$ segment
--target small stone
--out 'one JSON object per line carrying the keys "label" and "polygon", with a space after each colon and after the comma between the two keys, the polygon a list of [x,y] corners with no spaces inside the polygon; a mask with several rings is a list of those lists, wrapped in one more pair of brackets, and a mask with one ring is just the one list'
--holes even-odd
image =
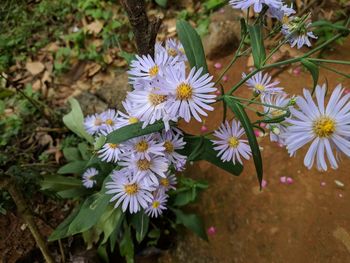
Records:
{"label": "small stone", "polygon": [[338,180],[334,180],[335,184],[340,188],[344,188],[345,186],[345,184]]}

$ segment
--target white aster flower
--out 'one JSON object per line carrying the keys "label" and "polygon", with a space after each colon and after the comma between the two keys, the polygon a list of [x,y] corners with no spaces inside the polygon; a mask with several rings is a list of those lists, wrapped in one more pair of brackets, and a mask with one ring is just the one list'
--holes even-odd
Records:
{"label": "white aster flower", "polygon": [[102,149],[98,151],[99,157],[100,157],[102,161],[109,162],[114,162],[114,163],[120,160],[121,156],[122,152],[123,154],[122,145],[118,144],[110,143],[106,143],[102,148]]}
{"label": "white aster flower", "polygon": [[[267,123],[266,128],[270,129],[270,140],[273,142],[278,142],[278,143],[283,145],[285,144],[285,140],[284,135],[287,130],[287,125],[286,121],[282,121],[284,122],[269,124],[271,123]],[[275,95],[269,95],[264,97],[263,102],[270,105],[276,106],[282,108],[287,108],[290,102],[290,99],[289,99],[287,94],[279,94]],[[265,112],[267,118],[270,119],[275,119],[285,115],[287,112],[287,110],[278,109],[269,107],[268,106],[264,106],[264,114]]]}
{"label": "white aster flower", "polygon": [[145,159],[150,160],[152,155],[159,155],[164,156],[163,152],[165,149],[162,142],[157,142],[154,138],[154,134],[149,134],[151,135],[146,135],[138,137],[131,139],[126,142],[125,143],[125,148],[126,154],[133,154],[135,159]]}
{"label": "white aster flower", "polygon": [[185,51],[181,42],[177,41],[174,39],[167,39],[166,42],[166,52],[167,52],[169,56],[176,58],[178,62],[185,62],[187,61],[187,57],[186,56]]}
{"label": "white aster flower", "polygon": [[227,122],[221,124],[220,128],[214,132],[214,136],[218,138],[218,140],[212,140],[213,144],[215,145],[214,150],[218,151],[218,155],[224,162],[232,161],[235,165],[237,161],[243,165],[241,155],[244,159],[248,160],[250,159],[251,151],[250,147],[247,140],[240,139],[244,134],[244,129],[241,127],[239,122],[233,120],[231,125]]}
{"label": "white aster flower", "polygon": [[283,1],[281,0],[230,0],[230,2],[229,2],[232,7],[238,9],[247,10],[250,6],[254,6],[254,12],[259,13],[262,11],[263,5],[264,4],[268,6],[270,8],[281,8],[283,4]]}
{"label": "white aster flower", "polygon": [[[277,81],[271,83],[271,77],[268,73],[264,74],[264,76],[262,72],[259,72],[246,81],[246,85],[250,87],[253,91],[255,94],[260,95],[263,97],[268,94],[275,94],[283,92],[283,88],[277,87],[275,86],[279,84],[279,82]],[[247,74],[243,73],[242,72],[242,77],[245,78]]]}
{"label": "white aster flower", "polygon": [[144,84],[144,90],[136,90],[129,92],[127,96],[127,100],[132,101],[133,105],[133,116],[135,116],[140,120],[144,122],[142,127],[145,128],[147,125],[152,124],[159,120],[163,120],[166,130],[170,129],[169,121],[177,121],[177,118],[174,116],[170,116],[166,106],[167,105],[168,97],[167,92],[162,91],[162,89],[166,84],[162,82],[158,81],[150,82]]}
{"label": "white aster flower", "polygon": [[288,151],[292,157],[298,149],[311,142],[310,147],[304,159],[304,164],[309,170],[313,166],[315,158],[317,167],[320,170],[327,171],[327,164],[325,158],[325,153],[330,164],[333,169],[337,169],[338,166],[334,152],[343,153],[350,158],[350,142],[348,138],[350,137],[350,101],[349,103],[350,94],[347,94],[342,97],[344,91],[340,84],[335,88],[326,107],[324,102],[326,91],[326,85],[321,86],[317,86],[315,91],[317,104],[313,100],[309,91],[304,88],[304,97],[297,97],[296,103],[300,110],[291,109],[292,117],[287,121],[292,125],[288,127],[286,135],[286,143]]}
{"label": "white aster flower", "polygon": [[179,150],[183,149],[186,144],[183,140],[182,134],[176,133],[175,133],[171,130],[167,131],[163,131],[161,135],[159,140],[163,142],[165,158],[169,160],[171,164],[173,164],[176,170],[181,170],[181,168],[185,165],[187,158],[187,157],[176,152],[178,150]]}
{"label": "white aster flower", "polygon": [[84,187],[88,188],[92,188],[96,183],[96,180],[92,179],[99,173],[97,169],[93,168],[89,168],[83,173],[82,178],[82,180]]}
{"label": "white aster flower", "polygon": [[297,46],[298,49],[305,45],[309,47],[313,46],[312,45],[309,38],[316,39],[318,38],[316,37],[312,31],[309,31],[309,27],[311,26],[311,23],[307,23],[303,25],[300,25],[301,21],[302,20],[298,17],[292,17],[282,25],[282,31],[281,29],[282,34],[284,34],[286,39],[288,39],[289,44],[290,42],[291,47]]}
{"label": "white aster flower", "polygon": [[165,173],[168,169],[169,165],[168,164],[168,160],[162,156],[158,156],[152,155],[150,156],[150,160],[145,159],[138,159],[133,155],[127,155],[122,157],[122,160],[118,164],[123,167],[127,167],[132,170],[135,177],[139,181],[144,181],[148,185],[159,185],[159,181],[157,175],[161,177],[166,177]]}
{"label": "white aster flower", "polygon": [[115,204],[115,208],[122,204],[122,211],[125,212],[129,206],[129,211],[131,214],[140,211],[141,207],[144,209],[148,208],[148,204],[153,201],[153,196],[151,192],[155,189],[146,185],[140,181],[133,180],[128,169],[123,169],[115,172],[111,175],[112,181],[106,183],[106,188],[109,189],[105,194],[111,194],[115,195],[111,198],[110,202],[118,201]]}
{"label": "white aster flower", "polygon": [[149,205],[145,210],[145,213],[151,217],[155,217],[156,218],[161,215],[162,215],[163,211],[167,209],[166,205],[168,196],[163,192],[159,192],[155,194],[152,201]]}
{"label": "white aster flower", "polygon": [[201,122],[201,119],[199,115],[208,116],[204,110],[213,111],[213,107],[208,104],[215,102],[216,95],[210,94],[218,89],[213,87],[215,83],[211,82],[213,77],[208,74],[201,75],[203,70],[202,68],[197,71],[193,67],[186,79],[185,67],[179,66],[167,71],[167,78],[169,82],[169,90],[171,97],[168,102],[168,110],[171,116],[178,116],[183,118],[188,123],[191,119],[191,114],[197,121]]}
{"label": "white aster flower", "polygon": [[176,186],[177,182],[177,179],[175,174],[172,174],[169,170],[166,174],[166,177],[162,178],[159,178],[159,182],[158,191],[161,191],[166,192],[172,189],[172,190],[176,190],[175,184]]}
{"label": "white aster flower", "polygon": [[117,122],[118,118],[118,113],[113,109],[109,109],[106,111],[101,113],[100,115],[103,122],[101,129],[101,134],[102,132],[105,136],[106,135],[110,133],[118,128]]}
{"label": "white aster flower", "polygon": [[134,124],[140,121],[137,117],[132,114],[133,110],[135,106],[130,100],[126,100],[122,102],[122,104],[124,108],[127,113],[126,113],[119,111],[118,112],[118,116],[119,116],[117,120],[118,129],[125,126],[132,124]]}
{"label": "white aster flower", "polygon": [[103,121],[100,114],[95,114],[87,116],[84,120],[84,127],[87,133],[91,134],[89,135],[94,135],[100,133],[101,129],[102,129]]}
{"label": "white aster flower", "polygon": [[135,80],[139,79],[152,80],[159,79],[163,74],[164,68],[167,64],[169,59],[167,53],[163,52],[159,53],[155,53],[157,54],[154,59],[149,55],[141,57],[137,55],[135,61],[134,59],[131,63],[131,68],[128,72],[132,84]]}
{"label": "white aster flower", "polygon": [[269,8],[268,13],[271,17],[278,19],[280,21],[284,21],[288,20],[288,17],[296,13],[296,12],[291,5],[291,7],[288,7],[288,5],[284,5],[280,8]]}

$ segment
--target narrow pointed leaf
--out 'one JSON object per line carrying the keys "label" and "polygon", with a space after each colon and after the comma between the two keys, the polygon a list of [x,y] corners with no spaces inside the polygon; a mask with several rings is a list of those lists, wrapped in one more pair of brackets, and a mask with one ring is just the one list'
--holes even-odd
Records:
{"label": "narrow pointed leaf", "polygon": [[207,65],[204,51],[201,39],[195,29],[187,22],[183,20],[179,20],[176,24],[177,31],[180,41],[182,44],[191,67],[195,67],[198,69],[203,68],[202,74],[208,73],[208,69]]}
{"label": "narrow pointed leaf", "polygon": [[249,33],[251,42],[253,58],[254,60],[254,64],[256,68],[261,68],[263,62],[266,58],[266,54],[264,46],[262,28],[262,26],[258,24],[256,25],[252,25],[248,26]]}
{"label": "narrow pointed leaf", "polygon": [[257,174],[258,179],[260,184],[260,186],[263,178],[263,168],[261,154],[259,146],[254,132],[253,127],[248,116],[245,111],[243,107],[238,101],[231,97],[225,95],[224,99],[235,115],[240,121],[245,131],[251,148]]}
{"label": "narrow pointed leaf", "polygon": [[301,62],[304,67],[311,73],[313,80],[313,87],[312,94],[313,94],[316,87],[318,83],[319,73],[319,69],[317,65],[313,62],[307,59],[301,59]]}

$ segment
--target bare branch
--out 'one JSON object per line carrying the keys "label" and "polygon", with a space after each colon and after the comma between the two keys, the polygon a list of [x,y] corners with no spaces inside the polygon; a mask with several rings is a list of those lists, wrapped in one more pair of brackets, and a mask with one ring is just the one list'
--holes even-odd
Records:
{"label": "bare branch", "polygon": [[155,18],[150,21],[147,16],[145,2],[144,0],[120,0],[120,1],[127,13],[129,18],[130,24],[132,25],[136,43],[137,49],[139,55],[145,55],[150,54],[153,58],[154,54],[154,47],[156,39],[157,34],[161,24],[161,19]]}

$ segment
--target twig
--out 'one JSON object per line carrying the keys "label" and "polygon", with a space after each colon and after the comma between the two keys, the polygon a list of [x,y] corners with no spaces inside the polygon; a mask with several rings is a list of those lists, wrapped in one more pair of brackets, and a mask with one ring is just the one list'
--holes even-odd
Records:
{"label": "twig", "polygon": [[155,18],[150,21],[147,16],[145,2],[144,0],[120,0],[121,3],[128,15],[130,23],[132,26],[135,38],[137,49],[139,55],[145,55],[150,54],[153,58],[154,52],[154,48],[157,34],[161,24],[161,19]]}
{"label": "twig", "polygon": [[13,200],[17,207],[18,212],[21,216],[24,221],[28,226],[37,244],[43,255],[46,262],[51,263],[55,262],[52,257],[45,241],[39,231],[37,226],[34,221],[33,216],[27,203],[26,202],[24,197],[22,193],[18,188],[16,183],[12,180],[6,177],[1,180],[0,187],[5,188],[10,194]]}

